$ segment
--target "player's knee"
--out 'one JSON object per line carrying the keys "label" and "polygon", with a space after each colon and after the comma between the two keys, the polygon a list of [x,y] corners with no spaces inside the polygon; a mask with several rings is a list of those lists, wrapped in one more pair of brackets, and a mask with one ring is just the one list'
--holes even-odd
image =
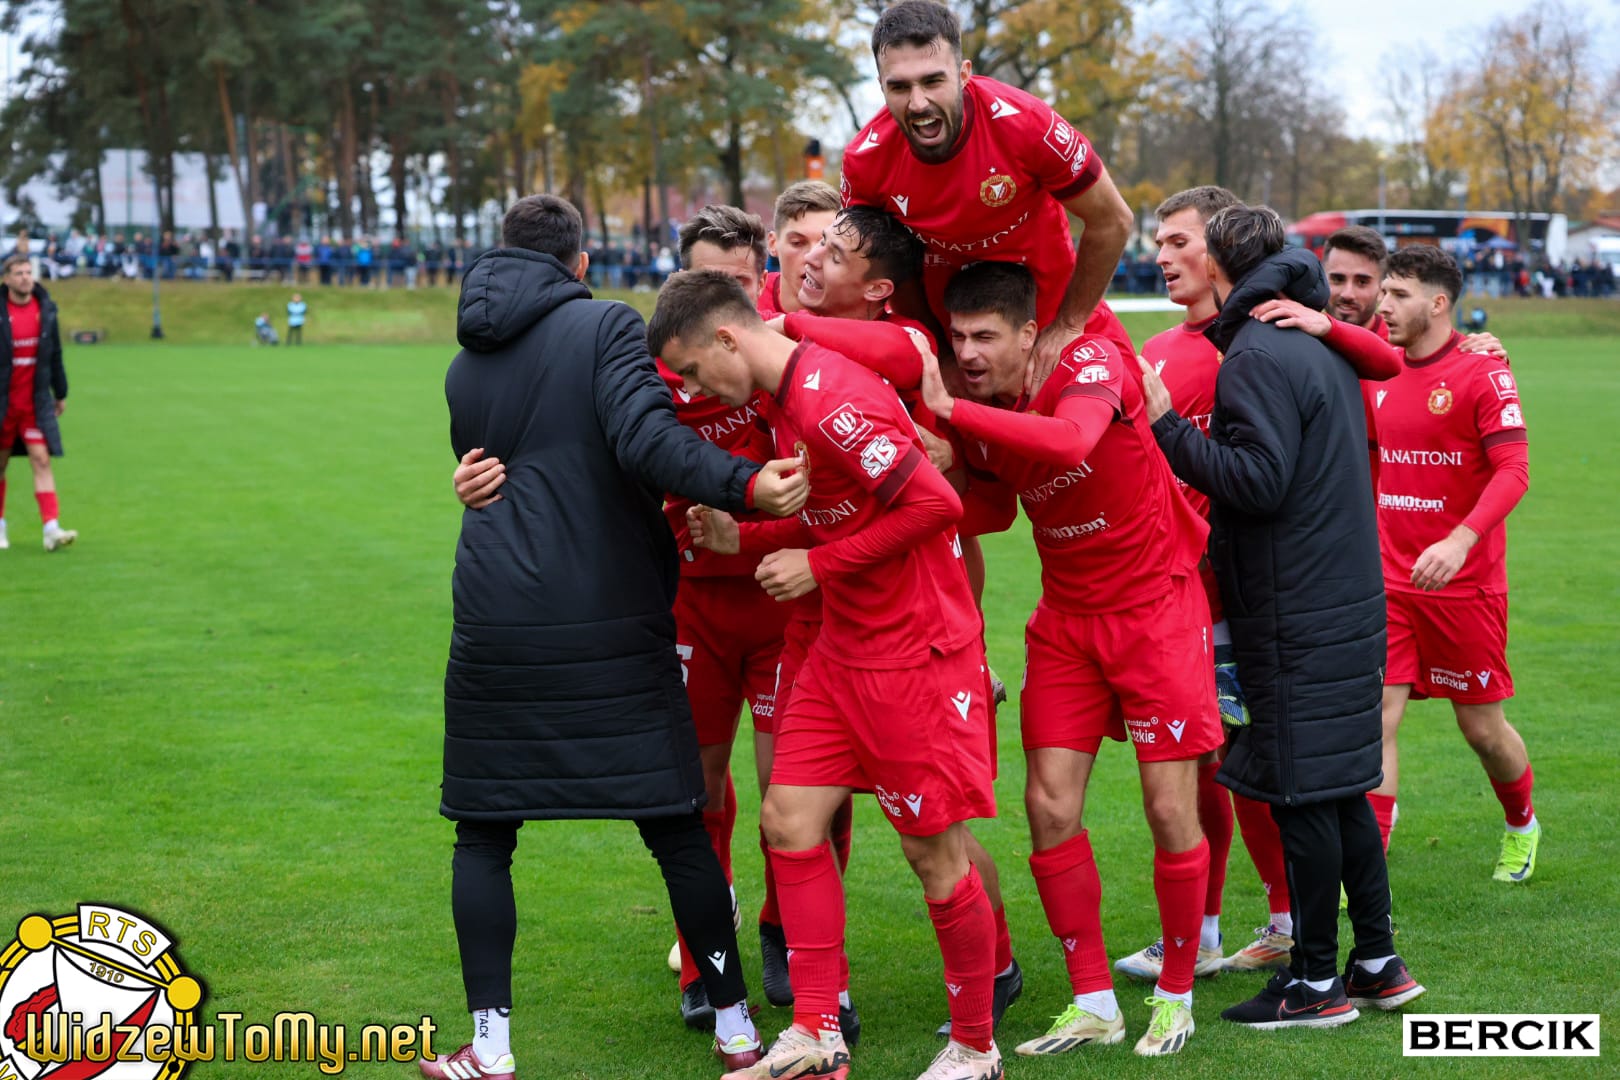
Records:
{"label": "player's knee", "polygon": [[1045,789],[1032,782],[1025,790],[1025,805],[1032,836],[1040,847],[1050,846],[1079,831],[1082,807],[1077,798]]}
{"label": "player's knee", "polygon": [[1157,845],[1167,850],[1176,851],[1184,850],[1196,843],[1196,836],[1199,832],[1196,799],[1189,801],[1179,789],[1144,793],[1144,812]]}
{"label": "player's knee", "polygon": [[826,838],[826,826],[824,821],[818,827],[809,814],[776,796],[774,789],[767,792],[760,813],[760,825],[768,846],[783,851],[799,851],[812,849]]}

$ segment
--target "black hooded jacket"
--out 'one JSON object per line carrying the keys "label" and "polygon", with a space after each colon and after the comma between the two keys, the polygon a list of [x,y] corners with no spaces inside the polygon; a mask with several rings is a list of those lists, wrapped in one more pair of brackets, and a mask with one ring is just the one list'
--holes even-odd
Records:
{"label": "black hooded jacket", "polygon": [[661,509],[664,490],[737,511],[758,465],[709,445],[677,421],[669,392],[647,351],[643,319],[624,303],[597,300],[556,258],[523,250],[498,248],[477,259],[463,279],[456,332],[462,347],[445,379],[454,453],[480,446],[507,465],[500,501],[464,513],[453,579],[454,623],[445,683],[445,743],[441,813],[453,819],[638,818],[687,813],[702,805],[704,784],[678,657],[672,611],[677,584],[676,548]]}
{"label": "black hooded jacket", "polygon": [[1218,579],[1252,723],[1236,733],[1218,778],[1240,794],[1272,803],[1296,805],[1363,793],[1381,782],[1381,699],[1385,658],[1385,608],[1374,502],[1366,454],[1365,420],[1358,380],[1347,362],[1304,331],[1276,327],[1250,317],[1251,309],[1281,293],[1319,310],[1327,304],[1328,288],[1318,259],[1307,251],[1286,251],[1270,258],[1237,283],[1206,335],[1223,353],[1208,439],[1172,410],[1154,424],[1154,432],[1176,474],[1212,499],[1210,557]]}
{"label": "black hooded jacket", "polygon": [[[64,363],[57,306],[43,287],[36,283],[32,292],[39,305],[40,328],[34,373],[33,400],[36,426],[40,429],[50,455],[60,457],[64,453],[56,410],[56,402],[67,399],[68,387]],[[4,304],[0,302],[0,388],[9,387],[13,363],[13,340],[9,318]],[[14,456],[25,456],[26,448],[20,435],[9,452]]]}

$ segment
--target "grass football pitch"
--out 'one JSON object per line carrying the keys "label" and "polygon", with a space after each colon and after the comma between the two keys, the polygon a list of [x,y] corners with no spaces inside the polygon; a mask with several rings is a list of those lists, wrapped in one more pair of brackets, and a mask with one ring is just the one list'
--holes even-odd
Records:
{"label": "grass football pitch", "polygon": [[[267,1023],[275,1012],[307,1010],[329,1024],[438,1022],[438,1050],[453,1049],[468,1037],[449,903],[451,825],[437,816],[443,667],[449,628],[449,580],[458,521],[441,388],[448,347],[321,345],[297,349],[131,344],[75,349],[59,481],[64,522],[82,535],[67,553],[43,554],[25,465],[12,463],[7,511],[13,547],[0,557],[0,943],[25,914],[68,915],[81,900],[131,907],[174,932],[184,967],[207,984],[205,1010]],[[1608,1026],[1620,1019],[1614,730],[1620,619],[1620,349],[1612,336],[1510,338],[1532,436],[1532,491],[1511,520],[1511,659],[1520,695],[1509,711],[1531,748],[1545,839],[1534,881],[1516,888],[1491,882],[1501,811],[1443,702],[1415,705],[1403,731],[1401,818],[1389,857],[1401,951],[1428,990],[1415,1012],[1599,1012]],[[627,823],[528,825],[514,864],[520,915],[512,1034],[521,1076],[558,1078],[713,1077],[707,1038],[680,1025],[675,980],[663,964],[673,934],[656,869]],[[1129,1051],[1146,1024],[1145,986],[1117,983],[1129,1030],[1127,1045],[1044,1060],[1012,1059],[1011,1046],[1042,1031],[1068,998],[1062,964],[1028,874],[1015,694],[1000,720],[1000,818],[975,829],[998,860],[1026,990],[999,1032],[1011,1077],[1125,1075],[1354,1077],[1614,1074],[1612,1060],[1402,1059],[1400,1016],[1375,1014],[1334,1032],[1252,1033],[1221,1022],[1218,1010],[1257,991],[1262,977],[1227,975],[1197,984],[1197,1034],[1178,1059],[1148,1063]],[[876,805],[859,799],[848,891],[853,993],[865,1023],[854,1075],[905,1080],[927,1065],[946,1006],[935,943],[922,898]],[[1086,809],[1104,883],[1103,923],[1112,959],[1142,947],[1157,935],[1149,839],[1129,747],[1107,744]],[[1022,628],[1038,591],[1037,562],[1023,523],[985,542],[992,580],[986,598],[991,663],[1017,689]],[[756,793],[751,764],[738,768],[737,886],[745,913],[742,952],[758,998]],[[1231,952],[1264,920],[1265,904],[1240,839],[1232,850],[1223,925]],[[195,1076],[316,1077],[314,1064],[196,1064]],[[349,1076],[408,1077],[406,1064],[351,1064]],[[765,1008],[758,1020],[768,1036],[789,1021],[787,1011]],[[736,760],[752,763],[745,722]]]}

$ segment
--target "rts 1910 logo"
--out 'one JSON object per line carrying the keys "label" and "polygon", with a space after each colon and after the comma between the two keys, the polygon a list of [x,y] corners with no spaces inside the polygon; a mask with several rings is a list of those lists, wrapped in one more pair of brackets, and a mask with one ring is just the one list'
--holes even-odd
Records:
{"label": "rts 1910 logo", "polygon": [[0,955],[0,1075],[27,1080],[91,1080],[115,1069],[120,1080],[174,1080],[195,1057],[183,1044],[186,1034],[197,1032],[195,1011],[204,996],[200,983],[182,972],[172,939],[147,918],[106,905],[80,904],[77,914],[51,918],[36,914],[21,919],[15,940]]}

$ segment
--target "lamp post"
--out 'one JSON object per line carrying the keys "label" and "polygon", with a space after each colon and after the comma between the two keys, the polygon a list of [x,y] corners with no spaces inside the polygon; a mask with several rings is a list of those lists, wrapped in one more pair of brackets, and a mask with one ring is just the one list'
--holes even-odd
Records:
{"label": "lamp post", "polygon": [[154,215],[155,225],[152,243],[153,261],[152,270],[153,292],[153,311],[150,337],[155,340],[164,339],[164,333],[161,322],[159,288],[162,239],[161,195],[155,162],[151,162],[154,194]]}

